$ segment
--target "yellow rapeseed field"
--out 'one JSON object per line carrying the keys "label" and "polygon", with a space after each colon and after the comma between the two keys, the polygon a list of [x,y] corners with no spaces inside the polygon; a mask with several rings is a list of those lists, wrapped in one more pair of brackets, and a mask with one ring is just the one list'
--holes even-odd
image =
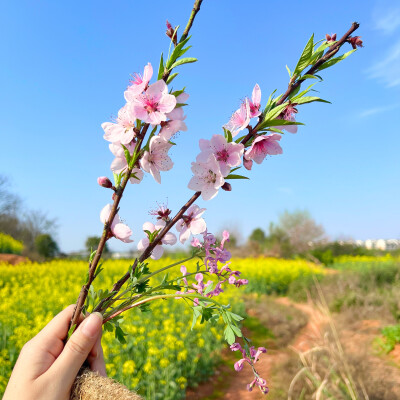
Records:
{"label": "yellow rapeseed field", "polygon": [[[150,312],[143,313],[136,309],[126,314],[121,327],[129,334],[126,344],[122,345],[115,339],[113,333],[105,332],[103,336],[103,344],[108,374],[144,395],[146,399],[174,399],[183,398],[186,386],[199,381],[211,374],[223,342],[222,324],[213,326],[197,324],[191,332],[192,311],[183,300],[161,300],[152,304]],[[75,301],[86,275],[87,263],[82,261],[55,260],[47,263],[29,263],[16,266],[0,265],[0,396],[4,390],[13,366],[22,346],[40,330],[58,312]],[[255,259],[233,259],[230,268],[242,271],[242,278],[250,279],[248,287],[234,288],[226,291],[219,301],[231,304],[237,313],[243,313],[243,302],[238,301],[245,290],[263,293],[284,293],[290,282],[301,276],[322,272],[317,266],[300,260],[290,261],[261,258]],[[104,270],[95,283],[95,289],[109,288],[118,277],[127,271],[131,262],[127,260],[114,260],[104,262]],[[151,262],[150,267],[152,271],[175,261],[168,259]],[[186,263],[188,270],[194,270],[194,264]],[[180,274],[178,265],[175,270]]]}

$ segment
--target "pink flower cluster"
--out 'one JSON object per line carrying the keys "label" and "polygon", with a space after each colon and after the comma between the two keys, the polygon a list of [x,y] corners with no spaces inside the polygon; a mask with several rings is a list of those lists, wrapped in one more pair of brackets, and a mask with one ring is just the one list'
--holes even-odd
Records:
{"label": "pink flower cluster", "polygon": [[249,352],[250,353],[249,357],[239,343],[235,343],[230,346],[232,351],[240,351],[244,357],[238,361],[234,365],[235,371],[241,371],[243,367],[244,363],[248,363],[252,368],[255,375],[254,379],[251,383],[247,385],[247,390],[252,391],[254,386],[258,386],[263,394],[267,394],[269,391],[265,379],[261,378],[256,371],[254,366],[259,360],[259,358],[262,353],[266,353],[267,350],[263,347],[260,347],[256,350],[254,346],[250,347]]}
{"label": "pink flower cluster", "polygon": [[188,185],[189,189],[196,191],[201,191],[202,199],[209,200],[216,196],[220,187],[224,185],[225,181],[224,179],[230,172],[232,167],[240,166],[244,149],[244,145],[233,142],[227,142],[226,138],[222,135],[214,135],[210,140],[200,139],[199,146],[201,151],[198,155],[195,162],[193,162],[191,168],[194,175],[191,179]]}
{"label": "pink flower cluster", "polygon": [[[191,168],[194,175],[189,182],[188,186],[190,190],[200,191],[204,200],[209,200],[215,197],[222,186],[224,189],[226,184],[225,179],[230,173],[232,168],[240,166],[242,157],[245,169],[251,170],[254,162],[261,164],[267,155],[274,155],[283,153],[279,143],[281,136],[276,133],[266,135],[257,136],[253,141],[249,149],[244,152],[244,146],[240,143],[230,142],[222,135],[215,135],[209,140],[200,139],[199,145],[201,152],[196,158],[196,162],[193,162]],[[257,83],[253,89],[251,99],[245,98],[239,109],[233,113],[228,123],[224,125],[224,129],[230,132],[233,137],[248,127],[251,119],[257,117],[261,117],[261,89]],[[295,114],[298,110],[290,103],[278,118],[295,122]],[[276,127],[281,130],[286,130],[292,133],[297,133],[297,125],[285,125]],[[230,190],[230,186],[226,186],[226,190]]]}
{"label": "pink flower cluster", "polygon": [[159,80],[154,83],[150,84],[153,73],[153,68],[149,62],[144,68],[143,76],[135,73],[124,95],[127,103],[119,110],[116,122],[107,122],[102,124],[105,133],[103,138],[112,143],[108,146],[116,158],[111,165],[111,170],[118,174],[126,170],[127,166],[123,145],[132,156],[137,142],[137,136],[140,131],[136,124],[137,120],[154,126],[161,125],[160,133],[150,139],[149,147],[135,167],[132,172],[131,183],[140,183],[143,177],[143,171],[151,174],[157,182],[161,183],[160,171],[168,171],[174,166],[168,152],[172,145],[169,141],[174,134],[181,130],[187,130],[181,105],[185,103],[189,96],[185,92],[177,96],[168,93],[168,88],[164,80]]}

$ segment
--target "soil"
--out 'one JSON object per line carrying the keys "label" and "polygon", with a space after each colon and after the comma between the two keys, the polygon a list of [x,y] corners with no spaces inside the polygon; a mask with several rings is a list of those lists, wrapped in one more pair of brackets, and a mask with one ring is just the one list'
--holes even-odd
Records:
{"label": "soil", "polygon": [[30,260],[27,258],[19,255],[11,254],[0,254],[0,263],[3,262],[13,265],[16,265],[20,263],[28,262]]}
{"label": "soil", "polygon": [[[340,337],[347,358],[351,360],[352,367],[355,379],[359,377],[365,382],[367,377],[374,378],[365,384],[365,388],[371,399],[400,400],[400,345],[396,346],[394,350],[387,356],[376,354],[373,349],[373,341],[379,334],[382,323],[378,320],[358,320],[340,330]],[[272,400],[276,398],[274,392],[280,391],[278,399],[287,398],[287,394],[282,393],[282,382],[278,382],[280,373],[290,361],[298,356],[292,350],[305,351],[313,347],[320,341],[324,331],[324,326],[328,321],[327,317],[312,303],[295,303],[284,297],[274,299],[278,307],[285,306],[292,310],[296,309],[307,316],[307,322],[295,331],[293,329],[291,340],[285,343],[277,341],[279,345],[272,350],[270,345],[267,354],[256,364],[257,370],[262,377],[267,378],[270,390],[268,398]],[[245,386],[253,380],[253,374],[250,368],[244,368],[238,373],[232,367],[237,358],[232,358],[232,353],[228,351],[223,353],[223,363],[212,378],[207,382],[201,384],[196,388],[187,391],[186,400],[213,400],[221,399],[230,400],[257,400],[266,398],[256,387],[250,394]],[[252,304],[248,314],[258,317],[265,325],[266,323]],[[266,304],[260,304],[258,308],[265,316]],[[379,380],[382,388],[377,388]],[[363,368],[365,373],[358,374]],[[289,386],[290,381],[284,383]],[[335,321],[340,326],[340,321]]]}

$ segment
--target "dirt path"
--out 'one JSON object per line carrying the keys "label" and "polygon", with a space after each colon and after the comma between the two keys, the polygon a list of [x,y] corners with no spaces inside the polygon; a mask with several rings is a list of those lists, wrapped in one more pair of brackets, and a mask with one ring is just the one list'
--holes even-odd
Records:
{"label": "dirt path", "polygon": [[[254,376],[251,369],[244,367],[242,371],[238,372],[225,366],[218,373],[218,375],[225,375],[227,385],[222,384],[220,379],[213,377],[210,381],[200,385],[194,390],[189,391],[185,400],[215,399],[236,400],[251,400],[266,399],[256,387],[251,394],[247,389],[247,384],[253,380]],[[276,302],[282,305],[295,308],[307,315],[308,321],[291,342],[291,346],[298,350],[303,351],[311,347],[320,337],[321,327],[326,321],[325,317],[315,308],[310,304],[293,303],[287,297],[277,298]],[[271,376],[272,368],[285,363],[290,357],[290,352],[286,346],[276,350],[269,350],[266,356],[264,355],[256,365],[258,373],[263,377],[267,379]],[[274,382],[268,382],[270,390],[274,391]],[[215,388],[219,381],[220,390]]]}
{"label": "dirt path", "polygon": [[11,254],[0,254],[0,263],[2,262],[14,265],[18,265],[17,264],[29,261],[27,258],[19,255]]}

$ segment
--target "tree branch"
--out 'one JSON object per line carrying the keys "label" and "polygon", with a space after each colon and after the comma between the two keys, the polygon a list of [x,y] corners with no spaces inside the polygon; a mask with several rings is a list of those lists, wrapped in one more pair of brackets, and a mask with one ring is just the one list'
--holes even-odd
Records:
{"label": "tree branch", "polygon": [[[353,22],[351,28],[343,35],[344,36],[328,49],[327,53],[306,72],[305,71],[305,75],[314,75],[320,66],[333,57],[340,49],[342,45],[346,42],[349,37],[354,31],[358,29],[359,25],[357,22]],[[290,82],[286,91],[279,99],[276,104],[276,106],[282,105],[287,99],[302,83],[306,79],[300,79],[294,83]],[[244,146],[248,141],[250,139],[257,134],[258,126],[259,126],[262,120],[258,120],[260,121],[255,125],[243,139],[241,142]]]}

